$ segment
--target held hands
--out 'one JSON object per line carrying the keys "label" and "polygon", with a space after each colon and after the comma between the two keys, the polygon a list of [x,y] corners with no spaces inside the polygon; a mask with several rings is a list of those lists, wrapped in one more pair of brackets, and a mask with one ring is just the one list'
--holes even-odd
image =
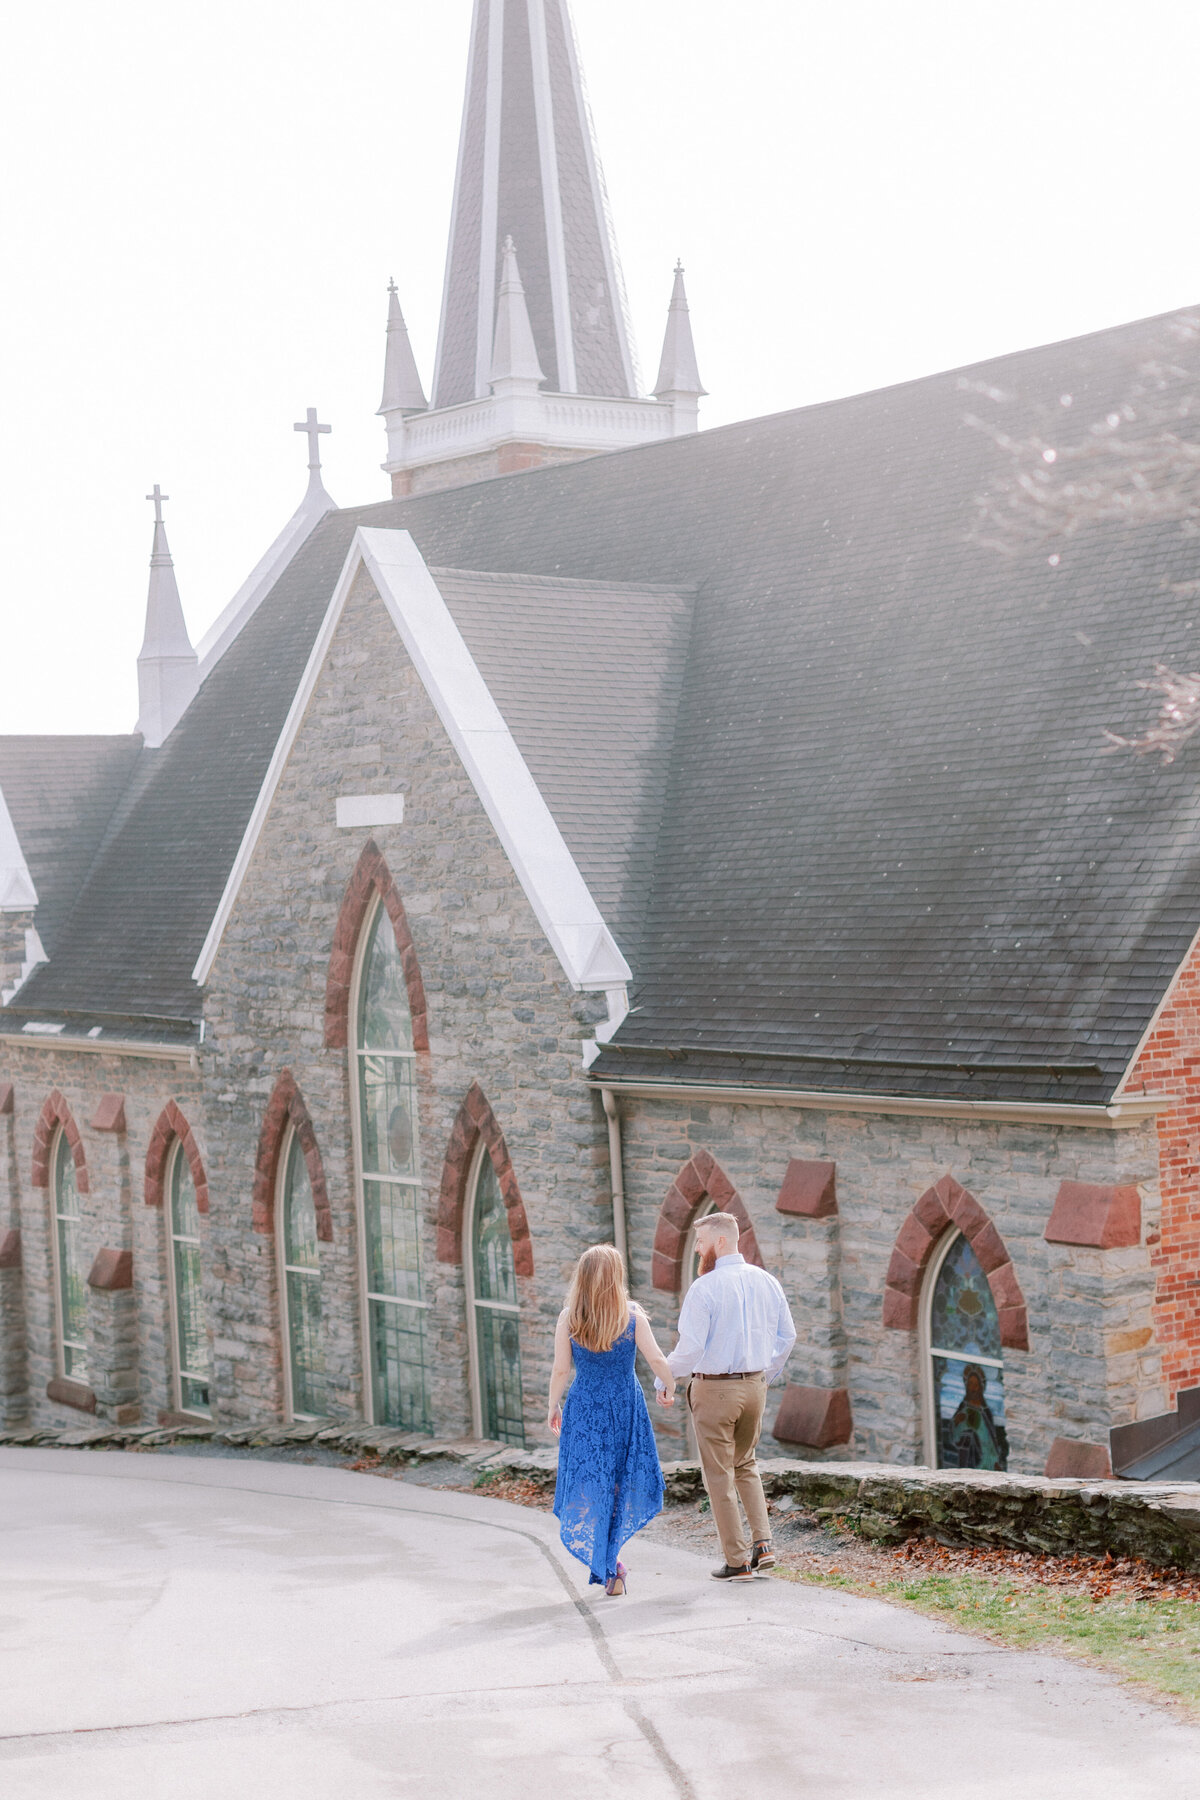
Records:
{"label": "held hands", "polygon": [[665,1387],[657,1389],[656,1397],[657,1403],[661,1406],[669,1408],[674,1405],[675,1393],[675,1387],[673,1383],[669,1389]]}

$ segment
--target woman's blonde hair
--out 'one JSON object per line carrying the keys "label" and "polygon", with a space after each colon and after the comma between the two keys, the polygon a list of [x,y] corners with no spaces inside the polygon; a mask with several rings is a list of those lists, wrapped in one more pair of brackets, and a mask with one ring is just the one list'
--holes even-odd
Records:
{"label": "woman's blonde hair", "polygon": [[632,1311],[622,1258],[614,1245],[591,1246],[581,1256],[573,1273],[566,1301],[570,1336],[585,1349],[597,1352],[609,1351],[627,1328]]}

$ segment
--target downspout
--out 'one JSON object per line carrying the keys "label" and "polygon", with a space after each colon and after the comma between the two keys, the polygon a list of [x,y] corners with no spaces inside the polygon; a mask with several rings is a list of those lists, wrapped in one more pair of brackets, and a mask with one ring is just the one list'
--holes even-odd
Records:
{"label": "downspout", "polygon": [[610,1088],[602,1086],[600,1090],[608,1127],[612,1205],[613,1240],[625,1265],[628,1278],[628,1251],[620,1115],[615,1097]]}

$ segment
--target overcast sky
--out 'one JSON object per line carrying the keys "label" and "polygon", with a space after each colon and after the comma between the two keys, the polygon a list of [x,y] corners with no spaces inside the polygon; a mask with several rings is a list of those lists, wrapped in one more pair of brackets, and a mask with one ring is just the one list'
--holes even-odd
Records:
{"label": "overcast sky", "polygon": [[[291,426],[314,403],[335,429],[322,443],[328,488],[341,505],[387,497],[379,403],[387,279],[395,273],[426,385],[431,375],[471,8],[470,0],[155,0],[57,0],[54,6],[0,0],[4,56],[0,79],[0,235],[7,272],[0,301],[0,731],[131,731],[153,514],[142,497],[161,482],[180,589],[194,640],[214,618],[301,499],[306,446]],[[685,261],[709,425],[822,400],[1200,301],[1200,238],[1195,205],[1195,89],[1200,60],[1200,5],[1188,0],[742,0],[573,0],[643,369],[653,379],[675,257]]]}

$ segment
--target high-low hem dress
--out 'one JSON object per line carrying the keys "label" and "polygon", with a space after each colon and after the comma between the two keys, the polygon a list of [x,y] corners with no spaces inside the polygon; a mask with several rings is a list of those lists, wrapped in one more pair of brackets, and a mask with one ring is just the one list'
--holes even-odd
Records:
{"label": "high-low hem dress", "polygon": [[592,1352],[572,1340],[575,1377],[564,1401],[554,1510],[564,1547],[589,1568],[589,1584],[602,1584],[615,1576],[618,1556],[625,1543],[662,1510],[663,1480],[649,1412],[635,1372],[635,1320],[631,1317],[628,1327],[608,1352]]}

